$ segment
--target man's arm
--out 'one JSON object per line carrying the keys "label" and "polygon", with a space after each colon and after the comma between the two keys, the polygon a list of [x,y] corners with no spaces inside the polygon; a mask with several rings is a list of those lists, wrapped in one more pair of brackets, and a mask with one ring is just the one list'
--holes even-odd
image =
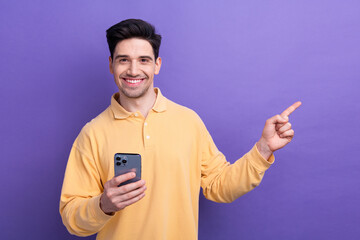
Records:
{"label": "man's arm", "polygon": [[274,157],[272,154],[269,159],[264,159],[263,157],[257,149],[256,145],[247,153],[242,157],[232,164],[226,161],[225,156],[219,151],[217,149],[215,145],[209,143],[208,147],[212,151],[205,155],[202,161],[202,167],[201,185],[203,189],[203,194],[208,199],[217,202],[230,203],[253,189],[260,184],[265,172],[271,165],[274,161]]}
{"label": "man's arm", "polygon": [[60,200],[60,212],[64,224],[70,233],[79,236],[88,236],[97,233],[111,217],[103,212],[100,207],[100,197],[103,191],[103,187],[101,183],[101,178],[94,159],[89,153],[86,153],[77,147],[78,138],[74,144],[70,153],[65,173]]}
{"label": "man's arm", "polygon": [[228,163],[223,155],[216,147],[209,133],[205,130],[204,144],[202,146],[202,179],[201,184],[205,197],[216,202],[231,202],[246,193],[250,191],[260,184],[265,172],[271,165],[274,161],[273,152],[283,147],[290,142],[294,135],[293,131],[288,123],[288,116],[302,103],[298,102],[287,109],[280,115],[277,115],[267,120],[261,138],[249,152],[233,164]]}
{"label": "man's arm", "polygon": [[86,134],[81,133],[75,142],[70,153],[63,183],[60,202],[60,212],[64,224],[70,233],[80,236],[88,236],[99,232],[116,211],[123,209],[127,206],[139,201],[144,195],[146,189],[145,182],[141,180],[133,183],[118,187],[119,184],[133,178],[133,173],[129,173],[112,178],[103,185],[99,174],[101,165],[93,156],[91,149],[95,144],[90,144],[90,139]]}

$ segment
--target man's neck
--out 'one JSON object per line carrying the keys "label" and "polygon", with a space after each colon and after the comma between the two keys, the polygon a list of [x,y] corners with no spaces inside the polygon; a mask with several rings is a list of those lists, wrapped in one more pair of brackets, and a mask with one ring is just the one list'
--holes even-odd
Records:
{"label": "man's neck", "polygon": [[143,96],[139,98],[129,98],[125,96],[120,91],[119,97],[117,100],[122,107],[129,112],[134,112],[138,111],[146,118],[150,110],[151,110],[155,103],[157,95],[156,94],[153,88],[152,88],[150,93]]}

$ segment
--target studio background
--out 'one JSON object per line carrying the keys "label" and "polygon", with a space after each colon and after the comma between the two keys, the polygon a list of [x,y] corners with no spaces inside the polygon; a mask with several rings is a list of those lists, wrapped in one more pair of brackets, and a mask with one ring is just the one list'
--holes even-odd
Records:
{"label": "studio background", "polygon": [[152,23],[163,37],[160,53],[163,63],[160,73],[155,79],[155,83],[169,99],[193,109],[201,116],[219,149],[233,162],[251,149],[260,136],[266,119],[281,112],[298,99],[304,104],[290,116],[296,136],[289,145],[275,153],[275,163],[266,173],[263,181],[258,188],[230,204],[213,203],[200,196],[199,239],[357,239],[360,234],[359,147],[360,127],[359,81],[360,73],[360,2],[355,0],[269,1],[143,1],[0,1],[0,106],[1,190],[0,239],[94,239],[96,237],[80,238],[70,235],[62,224],[58,209],[61,188],[66,165],[71,146],[82,127],[110,104],[110,96],[118,90],[108,69],[108,49],[104,31],[112,25],[127,18],[140,18]]}

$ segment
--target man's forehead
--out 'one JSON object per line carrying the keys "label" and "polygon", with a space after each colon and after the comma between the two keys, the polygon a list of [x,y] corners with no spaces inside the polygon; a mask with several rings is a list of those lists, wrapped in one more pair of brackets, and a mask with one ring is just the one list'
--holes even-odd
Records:
{"label": "man's forehead", "polygon": [[135,56],[148,55],[152,57],[154,57],[154,55],[153,50],[151,45],[147,40],[136,38],[132,38],[130,39],[126,39],[119,42],[116,46],[115,51],[115,55],[124,55]]}

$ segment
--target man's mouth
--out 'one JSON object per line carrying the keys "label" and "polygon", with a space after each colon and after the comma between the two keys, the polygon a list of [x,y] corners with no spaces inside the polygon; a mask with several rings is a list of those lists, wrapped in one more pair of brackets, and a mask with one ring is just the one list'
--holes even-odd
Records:
{"label": "man's mouth", "polygon": [[137,85],[141,83],[144,79],[145,78],[122,78],[127,84],[132,85]]}

